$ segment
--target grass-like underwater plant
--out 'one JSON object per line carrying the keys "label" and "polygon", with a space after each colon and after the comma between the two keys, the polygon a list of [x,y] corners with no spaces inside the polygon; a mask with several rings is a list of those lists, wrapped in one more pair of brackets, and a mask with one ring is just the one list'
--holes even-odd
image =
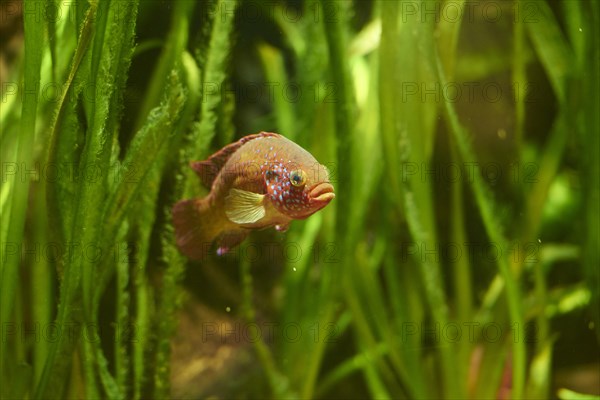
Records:
{"label": "grass-like underwater plant", "polygon": [[[263,2],[220,0],[206,2],[176,1],[170,4],[92,0],[88,2],[23,1],[24,51],[14,70],[2,76],[1,129],[1,350],[0,392],[3,398],[164,398],[187,388],[171,388],[172,343],[184,301],[225,310],[219,318],[232,318],[260,332],[232,349],[240,353],[247,350],[258,365],[243,386],[195,392],[193,396],[303,398],[351,397],[396,398],[535,398],[584,396],[577,387],[563,387],[558,377],[562,363],[598,365],[598,221],[600,214],[599,71],[598,4],[594,2],[513,1],[472,3],[460,0],[355,2],[347,1]],[[267,243],[295,251],[293,256],[259,258],[226,256],[192,264],[175,247],[170,207],[181,198],[197,197],[200,185],[188,165],[241,136],[261,130],[280,132],[306,148],[331,169],[337,197],[325,210],[302,222],[296,221],[285,235],[259,232],[238,251],[242,255]],[[266,320],[274,327],[293,327],[296,335],[270,340],[260,334]],[[257,97],[246,96],[251,85],[267,88]],[[202,320],[186,335],[205,335]],[[500,98],[480,89],[505,88]],[[574,346],[575,357],[564,354],[566,346]],[[220,338],[204,346],[224,346]],[[217,375],[240,374],[223,368]],[[212,379],[198,372],[194,379]]]}

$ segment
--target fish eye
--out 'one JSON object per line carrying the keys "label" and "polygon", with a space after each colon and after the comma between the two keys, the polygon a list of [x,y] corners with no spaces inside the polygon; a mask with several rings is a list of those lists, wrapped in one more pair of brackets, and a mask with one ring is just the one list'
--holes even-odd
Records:
{"label": "fish eye", "polygon": [[290,173],[290,174],[289,178],[292,185],[298,187],[304,186],[306,182],[306,175],[304,171],[302,170],[295,170]]}

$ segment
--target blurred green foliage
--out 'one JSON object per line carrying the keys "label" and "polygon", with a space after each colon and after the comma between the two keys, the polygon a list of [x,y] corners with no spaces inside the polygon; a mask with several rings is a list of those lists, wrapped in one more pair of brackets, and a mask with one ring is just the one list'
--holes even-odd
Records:
{"label": "blurred green foliage", "polygon": [[[254,397],[495,398],[588,397],[577,388],[556,389],[553,378],[560,368],[598,362],[600,163],[598,2],[502,1],[466,2],[462,0],[354,2],[348,1],[261,2],[240,0],[154,2],[93,0],[75,2],[25,1],[23,57],[7,79],[3,77],[1,120],[2,186],[0,190],[1,233],[1,393],[3,398],[162,398],[171,396],[172,339],[178,328],[179,311],[184,301],[206,304],[250,325],[270,320],[272,325],[297,327],[302,333],[292,340],[254,340],[247,344],[260,366],[241,388],[195,393],[199,397]],[[294,222],[286,235],[259,231],[232,256],[214,257],[200,264],[187,261],[175,247],[169,211],[176,200],[204,195],[187,162],[201,159],[241,136],[263,130],[280,132],[296,141],[331,169],[336,189],[336,201],[307,220]],[[298,255],[254,259],[247,254],[266,245],[296,250]]]}

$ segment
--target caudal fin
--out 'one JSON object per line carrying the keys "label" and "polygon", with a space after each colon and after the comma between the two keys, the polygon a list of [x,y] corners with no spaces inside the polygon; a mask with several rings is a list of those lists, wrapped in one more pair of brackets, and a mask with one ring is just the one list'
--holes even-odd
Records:
{"label": "caudal fin", "polygon": [[210,225],[212,219],[209,218],[210,208],[206,206],[202,200],[191,199],[193,200],[184,200],[175,204],[172,211],[174,225],[177,244],[182,253],[194,260],[201,260],[209,254],[211,244],[214,239],[212,232],[214,231]]}

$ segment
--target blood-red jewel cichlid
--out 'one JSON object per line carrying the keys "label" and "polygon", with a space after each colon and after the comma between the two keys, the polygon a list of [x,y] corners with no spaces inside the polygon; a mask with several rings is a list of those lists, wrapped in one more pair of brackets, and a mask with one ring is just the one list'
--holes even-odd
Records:
{"label": "blood-red jewel cichlid", "polygon": [[290,140],[276,133],[263,132],[246,136],[222,149],[204,161],[192,162],[191,165],[210,192],[206,197],[180,201],[173,207],[173,218],[177,243],[182,253],[193,259],[201,260],[215,244],[217,254],[222,255],[242,242],[251,230],[274,226],[278,231],[285,231],[292,219],[305,219],[327,205],[335,196],[326,167],[322,165],[308,152]]}

